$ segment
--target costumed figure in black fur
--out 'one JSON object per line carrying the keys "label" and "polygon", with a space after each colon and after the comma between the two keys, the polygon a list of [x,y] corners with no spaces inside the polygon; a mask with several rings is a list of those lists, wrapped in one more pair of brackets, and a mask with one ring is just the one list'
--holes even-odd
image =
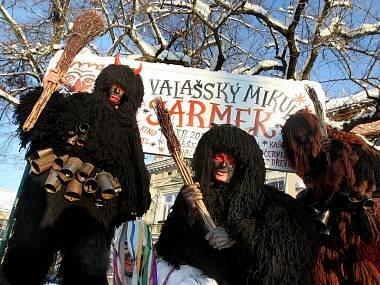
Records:
{"label": "costumed figure in black fur", "polygon": [[[314,114],[301,110],[289,117],[282,130],[285,150],[290,163],[309,188],[299,194],[298,198],[315,213],[315,219],[321,223],[321,244],[318,260],[314,270],[315,284],[320,285],[339,285],[344,284],[371,285],[380,284],[380,253],[379,212],[376,213],[377,204],[373,198],[380,193],[380,152],[370,147],[362,138],[352,133],[341,131],[327,127],[328,139],[322,139],[319,120]],[[330,164],[325,153],[329,153]]]}
{"label": "costumed figure in black fur", "polygon": [[[296,200],[272,187],[265,185],[265,168],[262,153],[254,137],[234,126],[223,125],[212,127],[200,140],[194,154],[192,164],[197,184],[184,186],[181,190],[163,227],[157,245],[157,254],[176,268],[184,264],[190,265],[198,268],[221,284],[286,284],[291,285],[311,283],[311,272],[314,265],[317,245],[314,241],[315,233],[312,222],[299,206]],[[194,210],[193,203],[199,199],[203,200],[217,227],[210,232],[206,232],[201,220]]]}
{"label": "costumed figure in black fur", "polygon": [[[62,256],[59,272],[62,284],[108,284],[106,274],[109,264],[110,246],[114,233],[114,228],[126,221],[141,217],[150,206],[149,175],[145,167],[139,131],[136,120],[136,113],[142,102],[144,93],[142,80],[137,71],[123,65],[112,64],[103,69],[95,81],[94,91],[90,93],[76,93],[70,96],[54,93],[31,132],[24,132],[21,127],[41,93],[41,87],[22,97],[15,113],[16,122],[20,125],[19,134],[23,147],[30,146],[27,153],[33,172],[26,176],[22,182],[22,191],[17,206],[13,231],[9,241],[0,276],[0,284],[29,285],[42,284],[57,252]],[[52,148],[49,155],[40,154],[44,161],[34,159],[36,151]],[[57,73],[51,73],[48,80],[57,82]],[[48,163],[47,171],[44,163]]]}

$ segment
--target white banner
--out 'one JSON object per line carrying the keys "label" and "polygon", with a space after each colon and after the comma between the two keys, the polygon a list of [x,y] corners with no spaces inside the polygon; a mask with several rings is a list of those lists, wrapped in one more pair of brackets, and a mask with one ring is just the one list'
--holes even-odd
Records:
{"label": "white banner", "polygon": [[[264,153],[265,164],[268,169],[283,170],[290,170],[282,148],[281,127],[288,116],[298,110],[306,108],[313,110],[313,105],[305,90],[305,84],[313,87],[316,91],[321,102],[325,102],[325,95],[319,83],[308,81],[297,81],[257,76],[237,75],[224,72],[214,72],[192,68],[186,68],[181,66],[142,62],[142,76],[145,90],[144,101],[137,116],[144,152],[153,154],[168,155],[166,140],[160,131],[152,105],[153,101],[157,96],[161,96],[171,114],[171,118],[182,146],[183,156],[191,158],[200,137],[214,124],[232,124],[254,135]],[[95,80],[101,69],[114,62],[114,57],[100,57],[90,54],[78,54],[64,78],[68,84],[64,87],[69,91],[91,91]],[[121,57],[121,63],[126,64],[132,68],[139,68],[140,62]],[[61,53],[57,53],[50,62],[49,67],[55,67]]]}

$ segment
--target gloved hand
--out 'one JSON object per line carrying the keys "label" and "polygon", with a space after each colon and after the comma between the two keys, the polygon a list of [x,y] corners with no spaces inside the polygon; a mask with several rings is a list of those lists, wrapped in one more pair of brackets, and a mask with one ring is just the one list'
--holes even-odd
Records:
{"label": "gloved hand", "polygon": [[219,250],[223,249],[228,248],[235,244],[237,242],[230,238],[230,237],[223,227],[216,227],[208,233],[206,234],[205,239],[208,240],[210,245],[214,248]]}
{"label": "gloved hand", "polygon": [[198,182],[194,183],[196,184],[186,185],[181,189],[181,193],[183,196],[186,202],[189,207],[194,209],[196,207],[195,202],[198,200],[202,200],[203,198],[203,196],[200,190],[200,186]]}

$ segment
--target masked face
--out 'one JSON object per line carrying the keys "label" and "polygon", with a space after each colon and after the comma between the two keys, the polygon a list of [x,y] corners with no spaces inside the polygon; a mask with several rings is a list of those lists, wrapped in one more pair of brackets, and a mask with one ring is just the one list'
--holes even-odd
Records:
{"label": "masked face", "polygon": [[236,167],[236,159],[232,156],[228,154],[224,153],[216,153],[213,158],[213,176],[215,180],[216,181],[220,183],[229,183],[234,173],[235,165]]}
{"label": "masked face", "polygon": [[110,101],[115,107],[117,110],[117,107],[121,102],[123,96],[125,92],[122,88],[114,84],[113,84],[110,89],[109,95],[109,99]]}

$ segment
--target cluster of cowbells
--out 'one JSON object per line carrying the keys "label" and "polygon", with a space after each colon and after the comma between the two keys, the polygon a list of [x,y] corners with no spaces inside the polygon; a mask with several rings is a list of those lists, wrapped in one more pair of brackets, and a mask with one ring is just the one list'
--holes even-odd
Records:
{"label": "cluster of cowbells", "polygon": [[102,171],[95,171],[95,167],[90,163],[83,163],[78,157],[69,157],[69,155],[65,155],[58,157],[55,155],[52,148],[48,148],[37,152],[33,157],[29,158],[29,162],[31,167],[31,171],[38,175],[47,171],[50,170],[50,171],[45,183],[45,190],[49,193],[56,193],[64,188],[64,198],[71,202],[80,200],[84,191],[85,193],[95,195],[95,206],[104,206],[108,200],[116,196],[121,190],[121,186],[117,178],[108,172]]}

